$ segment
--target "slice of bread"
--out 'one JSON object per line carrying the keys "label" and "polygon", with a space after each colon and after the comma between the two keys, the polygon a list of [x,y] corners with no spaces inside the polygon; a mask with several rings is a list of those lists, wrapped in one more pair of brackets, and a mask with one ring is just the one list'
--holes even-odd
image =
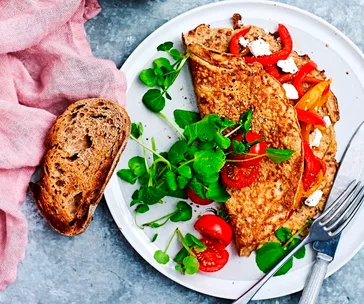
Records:
{"label": "slice of bread", "polygon": [[42,161],[41,168],[41,177],[39,182],[29,184],[34,198],[41,213],[55,230],[65,235],[76,235],[84,232],[92,219],[94,211],[102,197],[104,189],[114,170],[129,137],[130,131],[130,119],[124,108],[114,102],[104,99],[93,98],[78,101],[68,107],[64,113],[60,115],[51,129],[46,140],[46,147],[47,151]]}

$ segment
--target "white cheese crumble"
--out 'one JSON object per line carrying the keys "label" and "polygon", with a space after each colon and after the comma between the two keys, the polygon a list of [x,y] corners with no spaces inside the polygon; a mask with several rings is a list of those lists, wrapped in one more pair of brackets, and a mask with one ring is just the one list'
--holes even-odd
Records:
{"label": "white cheese crumble", "polygon": [[310,147],[319,147],[322,136],[323,136],[320,130],[316,128],[309,136]]}
{"label": "white cheese crumble", "polygon": [[295,87],[291,84],[284,83],[283,86],[284,89],[286,93],[287,98],[290,99],[298,99],[299,97],[298,93]]}
{"label": "white cheese crumble", "polygon": [[249,44],[249,40],[245,39],[244,37],[240,37],[239,40],[239,44],[243,46],[243,47],[247,47]]}
{"label": "white cheese crumble", "polygon": [[284,60],[280,60],[277,62],[277,66],[281,68],[283,72],[290,73],[296,73],[298,70],[298,68],[294,61],[295,60],[291,57],[288,58]]}
{"label": "white cheese crumble", "polygon": [[323,119],[325,122],[326,127],[329,127],[331,124],[331,120],[329,116],[324,116]]}
{"label": "white cheese crumble", "polygon": [[323,194],[324,193],[320,190],[317,190],[312,194],[305,200],[305,204],[310,207],[314,207],[319,203],[321,198]]}
{"label": "white cheese crumble", "polygon": [[256,57],[266,55],[270,55],[272,54],[269,47],[270,47],[269,43],[265,42],[263,39],[259,38],[258,39],[251,42],[250,42],[248,46],[251,53]]}

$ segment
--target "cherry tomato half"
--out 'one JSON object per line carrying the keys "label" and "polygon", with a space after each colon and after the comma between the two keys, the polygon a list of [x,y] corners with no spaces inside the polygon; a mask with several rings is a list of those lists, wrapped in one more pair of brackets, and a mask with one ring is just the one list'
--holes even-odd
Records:
{"label": "cherry tomato half", "polygon": [[222,243],[225,247],[229,245],[232,239],[232,229],[230,225],[224,220],[220,217],[213,214],[207,214],[202,216],[195,222],[194,227],[201,235],[205,237],[213,240]]}
{"label": "cherry tomato half", "polygon": [[221,172],[221,177],[222,183],[226,186],[233,188],[240,189],[248,186],[253,183],[256,179],[258,175],[259,171],[259,166],[251,166],[248,168],[242,168],[229,163],[222,168]]}
{"label": "cherry tomato half", "polygon": [[213,201],[213,200],[206,198],[204,199],[197,195],[191,188],[187,187],[186,189],[187,195],[195,204],[202,205],[208,205],[212,203]]}
{"label": "cherry tomato half", "polygon": [[[242,162],[238,162],[234,164],[240,167],[247,168],[251,166],[258,165],[263,158],[266,151],[267,145],[265,141],[264,140],[256,144],[249,149],[249,153],[254,154],[260,154],[263,156],[261,157],[255,158],[256,156],[246,155],[242,154],[238,154],[236,155],[232,154],[229,156],[231,159],[238,160],[245,160],[253,158],[255,159]],[[259,134],[251,131],[246,134],[246,139],[248,143],[253,142],[262,138],[263,137]],[[242,140],[242,135],[240,134],[234,138],[232,139],[241,142]],[[233,149],[232,144],[229,148],[229,151],[233,151]]]}
{"label": "cherry tomato half", "polygon": [[223,268],[227,263],[229,259],[229,253],[225,250],[224,245],[202,238],[201,240],[208,248],[202,252],[194,252],[199,262],[199,270],[203,272],[215,272]]}

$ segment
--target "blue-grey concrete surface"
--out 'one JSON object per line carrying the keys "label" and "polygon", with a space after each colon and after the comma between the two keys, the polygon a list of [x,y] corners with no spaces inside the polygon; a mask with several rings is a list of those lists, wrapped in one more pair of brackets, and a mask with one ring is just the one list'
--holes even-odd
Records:
{"label": "blue-grey concrete surface", "polygon": [[[181,286],[160,274],[139,256],[120,233],[111,216],[103,199],[89,228],[83,235],[73,238],[68,238],[53,232],[40,215],[29,197],[22,208],[28,219],[29,225],[29,242],[24,261],[19,265],[17,281],[0,294],[0,303],[12,304],[95,303],[161,304],[165,303],[184,304],[188,303],[211,304],[232,302],[203,295]],[[87,34],[95,55],[112,60],[120,67],[130,54],[146,36],[170,19],[188,10],[215,1],[207,0],[186,0],[182,1],[172,0],[99,0],[104,11],[86,24]],[[329,0],[313,1],[312,0],[281,1],[304,9],[321,17],[341,30],[363,50],[364,46],[363,24],[364,0],[333,1]],[[364,303],[364,250],[361,250],[346,266],[325,281],[319,299],[319,303],[326,304]],[[300,292],[283,298],[255,302],[259,304],[279,304],[298,303]]]}

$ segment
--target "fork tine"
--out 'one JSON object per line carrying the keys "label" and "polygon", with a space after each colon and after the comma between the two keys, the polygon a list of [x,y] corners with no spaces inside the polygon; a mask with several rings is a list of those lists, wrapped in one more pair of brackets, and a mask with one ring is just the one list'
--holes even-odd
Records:
{"label": "fork tine", "polygon": [[[358,199],[360,200],[360,197],[363,196],[364,190],[364,186],[362,186],[359,191],[357,191],[359,187],[356,188],[354,192],[353,192],[338,209],[344,205],[347,205],[347,208],[345,210],[332,224],[330,222],[330,225],[325,227],[326,232],[327,231],[330,231],[340,223],[349,212],[351,207],[357,203]],[[330,220],[333,220],[338,213],[335,211],[336,214],[333,215]],[[346,204],[347,201],[349,201],[349,204]],[[353,194],[355,192],[354,196]]]}
{"label": "fork tine", "polygon": [[349,193],[347,197],[343,200],[334,212],[325,220],[320,221],[321,225],[325,226],[327,224],[331,221],[341,212],[344,207],[347,207],[347,202],[349,202],[349,203],[355,199],[361,189],[360,187],[361,183],[360,180],[356,185],[355,189]]}
{"label": "fork tine", "polygon": [[337,205],[341,203],[341,199],[349,193],[361,182],[356,181],[358,180],[353,180],[348,186],[333,203],[317,218],[317,220],[321,220],[322,219],[334,209]]}
{"label": "fork tine", "polygon": [[356,214],[358,212],[364,201],[364,194],[363,196],[364,191],[361,191],[361,197],[358,195],[355,200],[355,202],[359,201],[359,202],[356,206],[351,212],[351,213],[348,217],[336,231],[332,233],[332,236],[334,236],[338,234],[343,231],[351,221]]}

